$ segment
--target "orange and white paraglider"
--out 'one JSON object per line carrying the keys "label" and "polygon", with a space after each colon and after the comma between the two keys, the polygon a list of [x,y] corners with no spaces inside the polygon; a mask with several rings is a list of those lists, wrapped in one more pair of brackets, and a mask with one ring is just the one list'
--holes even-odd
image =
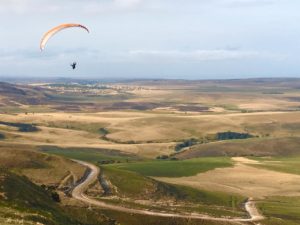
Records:
{"label": "orange and white paraglider", "polygon": [[[57,33],[65,29],[72,28],[80,28],[86,30],[89,34],[89,29],[86,27],[80,24],[69,23],[67,24],[62,24],[58,26],[51,29],[44,34],[42,38],[40,44],[40,48],[42,52],[44,50],[46,45],[50,38],[56,34]],[[75,70],[76,68],[77,63],[75,62],[71,64],[72,69]]]}
{"label": "orange and white paraglider", "polygon": [[50,38],[56,34],[57,33],[65,29],[72,28],[81,28],[85,30],[89,33],[89,29],[86,27],[80,24],[77,24],[70,23],[66,24],[62,24],[58,26],[53,28],[44,34],[42,38],[40,44],[40,48],[42,52],[44,50],[46,45]]}

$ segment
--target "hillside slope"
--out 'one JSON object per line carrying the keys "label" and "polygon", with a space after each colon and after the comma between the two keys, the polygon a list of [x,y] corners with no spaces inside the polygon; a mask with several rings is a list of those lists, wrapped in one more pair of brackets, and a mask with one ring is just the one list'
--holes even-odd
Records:
{"label": "hillside slope", "polygon": [[288,137],[286,138],[273,138],[251,139],[244,140],[224,141],[216,142],[204,144],[199,144],[177,154],[176,153],[176,157],[182,159],[188,159],[193,158],[200,157],[227,156],[286,156],[299,155],[300,153],[299,147],[300,143],[300,137]]}
{"label": "hillside slope", "polygon": [[[34,184],[28,179],[25,177],[20,176],[3,169],[0,169],[0,225],[16,224],[33,225],[33,224],[54,225],[89,225],[104,224],[102,225],[114,224],[114,222],[102,215],[97,215],[97,213],[90,217],[90,222],[86,219],[80,218],[80,213],[79,215],[75,208],[69,207],[67,212],[60,204],[56,203],[48,193],[41,187]],[[84,212],[87,210],[83,208],[80,210],[89,216],[90,212]]]}

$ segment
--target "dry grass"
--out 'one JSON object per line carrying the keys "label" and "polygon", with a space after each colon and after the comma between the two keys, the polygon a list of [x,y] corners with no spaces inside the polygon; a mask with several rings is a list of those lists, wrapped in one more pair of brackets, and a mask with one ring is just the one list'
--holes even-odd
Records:
{"label": "dry grass", "polygon": [[[300,137],[300,112],[273,112],[277,110],[296,109],[299,105],[299,90],[295,88],[299,81],[264,80],[260,81],[246,80],[244,81],[197,81],[193,82],[183,81],[153,81],[141,82],[135,81],[124,84],[113,84],[117,86],[124,87],[123,91],[130,94],[125,100],[117,99],[117,103],[129,104],[134,103],[158,105],[158,109],[143,111],[125,111],[95,112],[97,107],[89,113],[77,112],[79,113],[63,112],[5,114],[1,114],[1,120],[11,122],[33,123],[38,125],[41,130],[35,133],[22,133],[4,126],[0,126],[0,131],[7,135],[5,142],[14,143],[23,143],[35,145],[55,145],[63,147],[83,147],[116,149],[152,158],[158,155],[172,153],[175,142],[193,138],[201,138],[214,133],[227,131],[244,132],[262,136],[281,137]],[[180,112],[175,109],[183,105],[189,108],[198,105],[210,107],[211,112]],[[98,104],[110,101],[109,97],[104,99],[84,96],[86,102]],[[100,138],[101,134],[96,131],[101,128],[106,128],[109,132],[106,140]],[[63,100],[76,105],[78,94],[74,93],[74,98]],[[31,90],[33,86],[19,87],[32,93],[37,93],[38,88]],[[265,112],[241,113],[241,109],[260,110]],[[87,112],[93,104],[86,106]],[[81,104],[81,108],[86,107]]]}
{"label": "dry grass", "polygon": [[[197,114],[186,114],[147,112],[124,112],[81,113],[44,113],[8,115],[9,114],[1,115],[1,120],[11,122],[33,123],[39,125],[40,131],[33,133],[21,133],[15,130],[2,126],[0,128],[7,136],[6,142],[21,143],[36,145],[55,145],[63,147],[81,147],[100,148],[117,149],[132,153],[136,153],[146,157],[154,157],[160,154],[170,154],[174,145],[174,141],[178,141],[191,138],[192,137],[199,138],[222,131],[248,132],[254,134],[263,136],[267,134],[274,137],[300,136],[300,112],[268,112],[246,113],[216,114],[207,115],[199,113]],[[110,140],[104,140],[100,138],[101,134],[96,131],[104,126],[110,132],[107,136]]]}

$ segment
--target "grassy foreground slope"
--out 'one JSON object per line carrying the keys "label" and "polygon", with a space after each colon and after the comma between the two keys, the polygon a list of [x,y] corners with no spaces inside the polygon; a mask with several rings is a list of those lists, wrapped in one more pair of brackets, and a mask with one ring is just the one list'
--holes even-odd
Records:
{"label": "grassy foreground slope", "polygon": [[0,218],[1,224],[22,223],[21,221],[24,221],[24,224],[33,224],[33,222],[52,225],[57,224],[75,224],[75,221],[73,221],[67,217],[53,200],[46,193],[43,189],[35,185],[26,178],[17,175],[3,170],[0,172],[1,180],[0,191],[1,195],[0,200]]}
{"label": "grassy foreground slope", "polygon": [[[67,210],[61,207],[61,205],[53,201],[49,194],[42,188],[34,184],[28,179],[26,177],[20,176],[2,169],[0,171],[0,225],[16,224],[33,225],[39,224],[50,225],[92,225],[101,224],[105,225],[114,224],[110,219],[100,214],[95,216],[90,215],[92,219],[89,220],[82,218],[75,207],[68,207]],[[80,212],[88,215],[91,214],[85,208],[81,208]]]}
{"label": "grassy foreground slope", "polygon": [[[34,225],[38,224],[51,225],[94,225],[98,224],[109,225],[115,224],[115,221],[110,219],[97,211],[92,211],[82,206],[76,207],[72,204],[67,207],[53,198],[53,193],[58,193],[55,189],[60,183],[66,175],[72,173],[75,180],[80,179],[86,169],[82,166],[67,159],[53,155],[37,152],[33,146],[25,145],[11,145],[2,143],[0,147],[0,225],[17,224]],[[46,185],[54,190],[41,187]]]}

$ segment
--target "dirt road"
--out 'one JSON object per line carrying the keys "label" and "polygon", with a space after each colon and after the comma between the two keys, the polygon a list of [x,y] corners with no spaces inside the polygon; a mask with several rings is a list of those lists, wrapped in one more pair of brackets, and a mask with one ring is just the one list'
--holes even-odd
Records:
{"label": "dirt road", "polygon": [[243,224],[243,222],[257,222],[265,218],[260,214],[256,208],[255,203],[251,197],[245,205],[245,208],[248,213],[250,218],[217,218],[199,214],[194,213],[190,214],[177,214],[160,212],[156,212],[147,210],[133,209],[106,203],[101,201],[90,198],[86,195],[85,196],[85,192],[89,187],[90,185],[97,181],[100,171],[99,167],[89,163],[77,160],[72,160],[90,169],[90,172],[85,179],[74,188],[72,192],[72,197],[78,200],[86,203],[90,205],[94,205],[99,207],[113,210],[127,213],[136,214],[147,215],[161,217],[185,218],[196,219],[225,222],[232,222],[238,224]]}

